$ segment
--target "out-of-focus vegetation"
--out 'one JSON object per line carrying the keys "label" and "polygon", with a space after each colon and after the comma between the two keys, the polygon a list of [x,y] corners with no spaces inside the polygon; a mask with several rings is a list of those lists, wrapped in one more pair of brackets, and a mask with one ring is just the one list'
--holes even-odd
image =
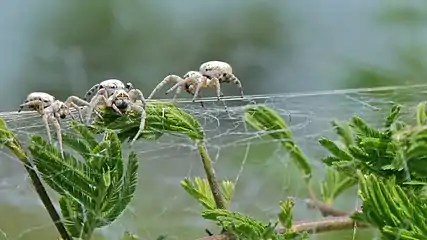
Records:
{"label": "out-of-focus vegetation", "polygon": [[414,2],[410,4],[394,1],[394,4],[384,3],[382,8],[378,11],[377,21],[385,30],[395,32],[386,44],[390,43],[395,47],[395,51],[391,53],[392,59],[390,59],[392,66],[385,67],[377,64],[367,64],[362,62],[352,63],[348,66],[349,72],[345,75],[349,76],[343,80],[342,84],[346,87],[370,87],[392,85],[402,85],[424,83],[427,78],[427,47],[425,43],[425,38],[420,35],[427,25],[427,13],[426,11],[427,3],[422,1]]}

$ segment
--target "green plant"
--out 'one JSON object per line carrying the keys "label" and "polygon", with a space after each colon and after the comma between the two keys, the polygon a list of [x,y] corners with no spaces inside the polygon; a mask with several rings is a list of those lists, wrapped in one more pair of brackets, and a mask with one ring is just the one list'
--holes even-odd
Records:
{"label": "green plant", "polygon": [[[381,128],[370,127],[362,118],[354,117],[348,122],[341,123],[331,122],[339,138],[338,142],[323,137],[318,141],[331,154],[323,159],[326,166],[325,179],[319,184],[321,200],[317,200],[312,179],[312,169],[306,156],[293,138],[292,133],[282,118],[272,109],[262,105],[246,107],[244,117],[246,123],[261,134],[277,140],[298,167],[307,183],[310,203],[326,216],[333,215],[316,222],[295,222],[292,216],[294,202],[291,198],[279,203],[280,210],[274,223],[262,223],[245,214],[228,209],[235,189],[233,181],[217,181],[205,143],[205,134],[196,118],[170,103],[153,102],[147,105],[147,126],[140,139],[156,140],[165,133],[185,135],[197,146],[207,178],[183,179],[180,186],[206,209],[200,215],[222,227],[222,233],[201,239],[269,239],[273,240],[308,239],[309,233],[351,228],[356,221],[360,227],[377,227],[386,239],[423,239],[427,234],[425,201],[427,149],[426,101],[417,106],[415,126],[400,120],[401,107],[397,105],[392,107]],[[133,112],[120,116],[108,108],[100,108],[102,117],[89,127],[71,121],[72,133],[63,133],[63,141],[74,153],[65,151],[65,158],[61,160],[59,150],[38,135],[30,136],[29,156],[17,138],[7,127],[4,121],[0,120],[0,135],[3,145],[7,147],[22,161],[59,232],[62,239],[91,239],[95,230],[110,224],[118,218],[132,200],[137,184],[138,161],[135,153],[131,151],[126,162],[122,154],[122,143],[133,138],[139,127],[139,112]],[[334,200],[347,189],[359,185],[359,195],[363,203],[363,210],[347,213],[333,208]],[[60,195],[59,201],[63,220],[57,214],[39,178],[38,173],[46,184]],[[138,239],[138,236],[125,232],[122,239]],[[97,141],[96,134],[102,134],[102,139]],[[164,235],[157,239],[166,239]]]}

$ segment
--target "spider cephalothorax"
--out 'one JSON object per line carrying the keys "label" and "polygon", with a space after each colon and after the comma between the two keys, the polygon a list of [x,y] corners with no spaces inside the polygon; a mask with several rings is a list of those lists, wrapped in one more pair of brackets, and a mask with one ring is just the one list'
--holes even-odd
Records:
{"label": "spider cephalothorax", "polygon": [[91,116],[93,112],[99,117],[101,117],[97,111],[95,109],[96,105],[97,105],[99,100],[99,96],[102,95],[106,98],[107,98],[111,96],[118,90],[122,90],[129,91],[133,88],[133,84],[129,83],[124,84],[121,80],[115,79],[107,79],[109,80],[105,80],[98,84],[96,84],[89,89],[86,93],[84,97],[85,100],[90,99],[89,101],[90,105],[87,112],[87,118],[86,123],[89,123],[90,121]]}
{"label": "spider cephalothorax", "polygon": [[[137,133],[131,142],[132,145],[138,138],[144,129],[145,127],[146,113],[145,109],[146,101],[141,91],[133,88],[128,91],[124,89],[116,89],[113,94],[107,97],[107,89],[103,88],[99,90],[99,93],[94,100],[95,106],[100,103],[107,107],[111,107],[114,111],[121,115],[125,112],[132,110],[140,111],[141,115],[141,119],[139,129]],[[138,104],[139,100],[142,104],[142,106]]]}
{"label": "spider cephalothorax", "polygon": [[61,134],[60,119],[64,119],[70,115],[73,120],[74,118],[70,111],[70,108],[76,108],[78,112],[80,120],[83,122],[82,114],[81,113],[80,108],[77,104],[88,106],[91,104],[75,96],[71,96],[64,102],[55,99],[52,95],[42,92],[34,92],[29,94],[23,104],[20,105],[18,112],[22,111],[24,107],[28,107],[30,110],[37,111],[41,116],[47,131],[48,137],[50,144],[52,141],[49,125],[49,121],[53,123],[55,127],[59,144],[59,148],[63,157],[62,135]]}
{"label": "spider cephalothorax", "polygon": [[115,89],[124,89],[129,90],[133,88],[133,84],[129,83],[124,84],[121,80],[115,79],[108,79],[106,80],[105,80],[100,83],[93,85],[86,93],[83,99],[86,101],[90,101],[99,91],[100,89],[105,88],[109,94],[110,95],[114,93]]}

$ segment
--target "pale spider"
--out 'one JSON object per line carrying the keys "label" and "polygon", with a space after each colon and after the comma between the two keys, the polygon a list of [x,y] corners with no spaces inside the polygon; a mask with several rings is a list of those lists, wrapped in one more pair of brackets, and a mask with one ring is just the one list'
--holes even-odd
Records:
{"label": "pale spider", "polygon": [[[154,89],[148,97],[147,100],[149,100],[153,97],[156,92],[162,88],[167,84],[171,82],[175,83],[174,87],[177,89],[173,98],[175,100],[178,95],[182,92],[182,88],[185,87],[185,91],[190,94],[194,96],[194,83],[197,83],[203,76],[200,72],[196,71],[189,71],[181,78],[180,76],[174,75],[169,75],[162,80]],[[202,107],[204,107],[203,102],[201,102]],[[198,98],[201,98],[201,95],[199,94]],[[180,83],[184,83],[185,81],[185,84],[178,84]],[[168,94],[169,92],[165,93]]]}
{"label": "pale spider", "polygon": [[218,100],[223,96],[220,85],[223,83],[230,83],[232,82],[237,85],[240,91],[241,96],[243,99],[243,89],[240,80],[233,74],[232,67],[228,63],[220,61],[207,61],[209,62],[202,63],[199,68],[199,72],[191,71],[185,75],[183,79],[178,77],[175,75],[170,75],[163,80],[163,81],[159,83],[149,98],[158,90],[173,79],[177,83],[172,87],[166,91],[166,95],[167,94],[172,91],[176,90],[178,94],[181,90],[184,85],[188,93],[193,94],[193,103],[198,96],[199,98],[199,92],[201,88],[215,87]]}
{"label": "pale spider", "polygon": [[99,114],[95,109],[96,106],[99,100],[100,93],[101,94],[103,94],[107,99],[114,94],[116,90],[121,89],[125,89],[123,90],[129,91],[133,88],[133,84],[129,83],[124,84],[121,80],[115,79],[107,79],[91,87],[86,93],[83,99],[90,102],[90,105],[88,109],[86,123],[89,123],[93,111],[96,115],[101,118]]}
{"label": "pale spider", "polygon": [[[100,88],[97,95],[95,95],[91,102],[91,106],[97,106],[99,102],[100,102],[107,107],[111,107],[114,111],[121,115],[122,115],[122,111],[126,112],[131,110],[135,110],[141,112],[141,119],[139,129],[135,136],[131,142],[131,146],[135,142],[145,128],[146,113],[145,109],[146,101],[141,91],[133,88],[128,91],[125,89],[118,88],[110,95],[107,94],[108,88]],[[142,101],[142,106],[138,105],[137,101]]]}
{"label": "pale spider", "polygon": [[64,102],[56,99],[52,95],[42,92],[34,92],[29,94],[23,104],[21,104],[18,113],[22,111],[24,107],[28,107],[31,111],[37,111],[41,116],[47,131],[48,137],[49,142],[52,143],[52,139],[48,122],[51,121],[54,125],[56,130],[61,156],[64,157],[63,152],[62,138],[61,131],[60,120],[65,118],[69,115],[74,121],[75,119],[71,113],[70,108],[72,107],[77,109],[79,116],[81,122],[83,122],[82,114],[81,113],[80,108],[77,104],[89,106],[89,103],[75,96],[71,96]]}

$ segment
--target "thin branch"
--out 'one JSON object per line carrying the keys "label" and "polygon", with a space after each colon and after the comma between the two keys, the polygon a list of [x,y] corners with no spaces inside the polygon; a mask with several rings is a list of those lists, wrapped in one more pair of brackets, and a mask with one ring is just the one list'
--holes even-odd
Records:
{"label": "thin branch", "polygon": [[34,167],[31,163],[26,153],[22,148],[20,143],[15,136],[12,141],[5,144],[17,157],[21,161],[29,175],[33,185],[40,198],[57,229],[60,235],[63,240],[74,240],[68,233],[66,229],[61,220],[61,218],[55,208],[45,188]]}
{"label": "thin branch", "polygon": [[[316,221],[301,221],[295,222],[292,228],[288,232],[300,233],[307,232],[313,234],[339,230],[352,229],[356,226],[359,228],[369,228],[371,225],[361,222],[356,222],[346,215],[345,217],[332,217],[326,218]],[[225,234],[219,234],[217,235],[209,236],[197,239],[198,240],[235,240],[232,236]],[[286,231],[283,227],[277,230],[279,233],[283,233]]]}
{"label": "thin branch", "polygon": [[317,200],[311,199],[305,199],[306,203],[309,208],[319,210],[323,217],[331,216],[336,217],[348,216],[349,214],[350,213],[340,210],[336,209],[329,205]]}
{"label": "thin branch", "polygon": [[226,209],[226,205],[224,200],[223,197],[220,186],[216,177],[216,176],[212,163],[211,159],[208,153],[205,145],[203,141],[198,141],[197,144],[198,150],[200,154],[207,179],[209,183],[216,205],[218,209]]}

